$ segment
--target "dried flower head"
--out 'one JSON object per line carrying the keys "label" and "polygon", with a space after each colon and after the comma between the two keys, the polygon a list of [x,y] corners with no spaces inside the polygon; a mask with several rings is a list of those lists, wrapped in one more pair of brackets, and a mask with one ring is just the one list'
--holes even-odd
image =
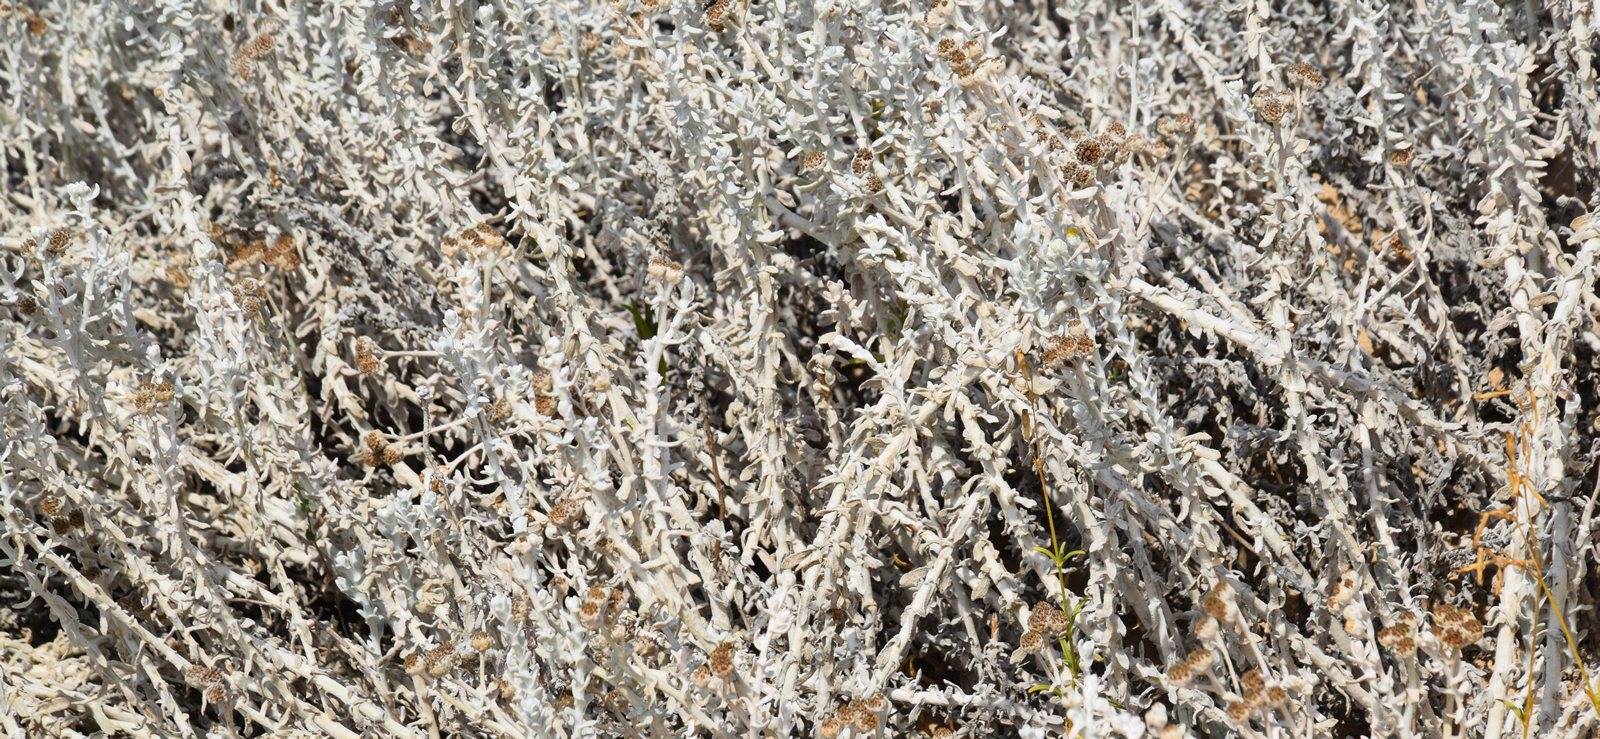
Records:
{"label": "dried flower head", "polygon": [[682,279],[684,272],[682,264],[655,257],[650,263],[648,270],[649,274],[669,284],[674,284]]}
{"label": "dried flower head", "polygon": [[54,515],[60,512],[62,508],[62,503],[60,498],[51,496],[53,497],[47,497],[41,501],[41,511],[47,515]]}
{"label": "dried flower head", "polygon": [[427,667],[428,674],[432,677],[439,678],[447,674],[455,665],[456,657],[454,647],[448,643],[427,652],[423,660]]}
{"label": "dried flower head", "polygon": [[1243,723],[1248,721],[1253,711],[1252,706],[1248,703],[1244,701],[1233,701],[1228,703],[1226,710],[1226,714],[1229,719],[1236,723]]}
{"label": "dried flower head", "polygon": [[718,677],[725,677],[732,673],[734,666],[735,645],[730,642],[724,642],[714,649],[709,656],[708,665],[712,673]]}
{"label": "dried flower head", "polygon": [[877,193],[885,190],[885,185],[881,178],[876,174],[868,174],[865,178],[865,188],[868,193]]}
{"label": "dried flower head", "polygon": [[1192,677],[1192,673],[1186,661],[1176,663],[1167,670],[1166,677],[1167,681],[1175,686],[1183,686],[1187,684]]}
{"label": "dried flower head", "polygon": [[1190,653],[1187,657],[1185,661],[1189,669],[1192,674],[1203,674],[1210,671],[1214,664],[1214,655],[1209,649],[1201,648]]}
{"label": "dried flower head", "polygon": [[221,670],[215,667],[208,667],[200,665],[194,665],[185,670],[185,682],[191,687],[202,689],[221,682],[224,678]]}
{"label": "dried flower head", "polygon": [[836,739],[843,730],[844,724],[837,716],[829,716],[820,721],[817,726],[817,735],[822,739]]}
{"label": "dried flower head", "polygon": [[1283,120],[1288,109],[1278,94],[1271,92],[1263,91],[1254,96],[1252,103],[1259,117],[1269,125],[1276,125]]}
{"label": "dried flower head", "polygon": [[805,152],[802,158],[802,168],[807,171],[820,171],[826,163],[826,159],[823,151],[814,150]]}
{"label": "dried flower head", "polygon": [[1416,157],[1416,151],[1412,148],[1394,150],[1389,156],[1389,160],[1392,165],[1398,167],[1409,167]]}
{"label": "dried flower head", "polygon": [[48,233],[47,250],[50,255],[60,257],[70,245],[71,241],[71,233],[67,228],[62,227],[51,229]]}
{"label": "dried flower head", "polygon": [[480,653],[486,652],[492,645],[491,638],[487,632],[480,630],[473,634],[470,644],[472,648],[476,651]]}
{"label": "dried flower head", "polygon": [[1285,73],[1286,79],[1290,85],[1303,89],[1318,89],[1324,84],[1323,78],[1310,64],[1298,63],[1289,66]]}
{"label": "dried flower head", "polygon": [[226,700],[227,694],[225,686],[220,684],[214,684],[207,688],[204,694],[205,699],[208,703],[215,704],[221,704]]}
{"label": "dried flower head", "polygon": [[1105,153],[1101,140],[1096,137],[1079,142],[1074,151],[1077,160],[1083,164],[1093,166],[1100,162]]}
{"label": "dried flower head", "polygon": [[851,165],[852,173],[858,176],[862,176],[866,174],[870,171],[873,159],[871,152],[865,148],[859,148],[853,156]]}

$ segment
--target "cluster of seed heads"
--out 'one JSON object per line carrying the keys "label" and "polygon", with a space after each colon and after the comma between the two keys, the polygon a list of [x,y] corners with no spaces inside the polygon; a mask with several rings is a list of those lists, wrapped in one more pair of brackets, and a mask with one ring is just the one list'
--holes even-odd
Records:
{"label": "cluster of seed heads", "polygon": [[1439,640],[1450,648],[1459,650],[1480,640],[1483,636],[1483,625],[1479,619],[1468,610],[1455,607],[1445,603],[1434,609],[1434,624],[1439,633]]}
{"label": "cluster of seed heads", "polygon": [[1167,682],[1177,686],[1184,686],[1190,684],[1195,679],[1203,676],[1210,677],[1211,670],[1214,665],[1215,657],[1209,648],[1202,647],[1189,653],[1186,658],[1170,667],[1167,672]]}
{"label": "cluster of seed heads", "polygon": [[1320,88],[1324,83],[1323,77],[1310,65],[1305,63],[1298,63],[1289,66],[1285,72],[1285,77],[1290,85],[1301,89],[1308,90]]}
{"label": "cluster of seed heads", "polygon": [[997,58],[984,58],[982,44],[976,40],[970,40],[960,45],[953,39],[942,39],[938,46],[938,55],[949,63],[953,72],[957,75],[958,84],[964,87],[971,87],[976,85],[1003,65]]}
{"label": "cluster of seed heads", "polygon": [[189,686],[201,690],[206,701],[213,704],[221,703],[226,697],[226,688],[222,673],[218,668],[195,665],[188,668],[185,673],[185,681]]}
{"label": "cluster of seed heads", "polygon": [[354,356],[356,369],[364,376],[372,376],[380,371],[381,365],[375,354],[375,343],[368,337],[363,336],[356,339],[354,346]]}
{"label": "cluster of seed heads", "polygon": [[256,315],[260,312],[261,302],[266,296],[265,284],[253,278],[246,277],[231,288],[231,293],[235,302],[246,317],[251,317]]}
{"label": "cluster of seed heads", "polygon": [[275,42],[271,33],[260,33],[234,53],[230,60],[230,71],[241,80],[248,80],[252,78],[257,61],[271,53]]}
{"label": "cluster of seed heads", "polygon": [[1377,635],[1377,640],[1380,645],[1402,656],[1413,656],[1417,650],[1416,634],[1420,619],[1413,611],[1402,611],[1397,615],[1394,623],[1380,630]]}
{"label": "cluster of seed heads", "polygon": [[706,7],[704,13],[707,26],[712,32],[721,33],[726,31],[729,25],[733,23],[736,10],[735,3],[728,0],[715,0]]}
{"label": "cluster of seed heads", "polygon": [[1063,612],[1046,602],[1040,602],[1031,607],[1026,632],[1019,638],[1019,648],[1012,654],[1011,663],[1018,664],[1030,654],[1040,654],[1047,643],[1065,633],[1071,626],[1071,619]]}
{"label": "cluster of seed heads", "polygon": [[142,413],[151,413],[172,400],[175,396],[175,390],[173,385],[167,381],[156,383],[144,381],[135,390],[135,408]]}
{"label": "cluster of seed heads", "polygon": [[657,257],[651,260],[648,270],[649,274],[669,284],[674,284],[682,279],[684,272],[682,264]]}
{"label": "cluster of seed heads", "polygon": [[559,411],[558,399],[553,395],[553,381],[548,371],[540,371],[533,376],[530,383],[535,394],[534,399],[535,411],[542,416],[555,417]]}
{"label": "cluster of seed heads", "polygon": [[448,258],[452,259],[464,248],[472,257],[481,257],[484,253],[492,251],[503,258],[510,256],[510,248],[503,235],[485,223],[464,230],[455,236],[447,236],[441,241],[440,250]]}
{"label": "cluster of seed heads", "polygon": [[580,620],[586,628],[596,629],[613,624],[618,615],[627,609],[629,599],[624,590],[594,585],[587,591],[579,612]]}
{"label": "cluster of seed heads", "polygon": [[1058,368],[1074,364],[1093,353],[1096,345],[1093,339],[1085,335],[1070,333],[1066,335],[1049,337],[1048,346],[1041,357],[1045,367]]}
{"label": "cluster of seed heads", "polygon": [[365,447],[363,451],[363,462],[368,466],[388,465],[392,466],[400,463],[404,456],[403,449],[397,445],[391,445],[381,432],[375,430],[367,433],[365,437]]}
{"label": "cluster of seed heads", "polygon": [[711,673],[719,678],[725,678],[733,672],[734,666],[734,658],[738,647],[733,642],[723,642],[711,651],[708,657],[707,665]]}
{"label": "cluster of seed heads", "polygon": [[45,20],[30,8],[9,3],[0,3],[0,19],[15,13],[20,22],[25,26],[30,34],[36,37],[45,35],[49,27]]}
{"label": "cluster of seed heads", "polygon": [[1258,712],[1284,707],[1288,701],[1288,694],[1286,689],[1279,685],[1267,682],[1262,676],[1259,670],[1252,669],[1243,673],[1239,679],[1242,694],[1240,698],[1229,702],[1226,709],[1227,716],[1236,723],[1243,724]]}
{"label": "cluster of seed heads", "polygon": [[858,737],[877,731],[889,704],[881,694],[876,694],[867,699],[851,701],[839,707],[833,715],[824,718],[818,725],[818,734],[823,739],[835,739],[846,729],[852,729]]}
{"label": "cluster of seed heads", "polygon": [[1258,116],[1269,125],[1278,125],[1294,107],[1295,103],[1292,95],[1264,90],[1256,94],[1252,99],[1252,104]]}

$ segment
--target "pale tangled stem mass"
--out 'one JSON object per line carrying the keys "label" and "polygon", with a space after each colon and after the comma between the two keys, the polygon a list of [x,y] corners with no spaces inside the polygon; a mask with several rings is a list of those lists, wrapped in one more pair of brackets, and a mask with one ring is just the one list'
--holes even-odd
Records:
{"label": "pale tangled stem mass", "polygon": [[1591,737],[1600,727],[1593,593],[1599,227],[1590,226],[1600,152],[1591,7],[1561,0],[1217,4],[1192,0],[122,0],[3,0],[0,30],[0,734],[18,737],[1233,737]]}

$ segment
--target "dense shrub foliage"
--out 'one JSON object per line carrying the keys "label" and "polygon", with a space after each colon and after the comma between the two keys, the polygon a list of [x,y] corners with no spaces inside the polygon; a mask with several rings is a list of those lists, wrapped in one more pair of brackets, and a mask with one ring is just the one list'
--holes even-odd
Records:
{"label": "dense shrub foliage", "polygon": [[1600,153],[1592,7],[1568,1],[1057,0],[3,0],[0,25],[0,729],[9,737],[1126,737],[1590,737],[1600,730],[1594,563],[1598,224],[1590,225]]}

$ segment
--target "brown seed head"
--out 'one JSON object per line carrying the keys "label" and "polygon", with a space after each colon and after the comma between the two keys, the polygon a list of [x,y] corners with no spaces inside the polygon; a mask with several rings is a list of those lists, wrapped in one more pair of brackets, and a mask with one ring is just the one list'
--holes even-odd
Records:
{"label": "brown seed head", "polygon": [[1221,597],[1213,593],[1207,595],[1202,602],[1203,608],[1208,615],[1222,623],[1232,623],[1232,613],[1231,606]]}
{"label": "brown seed head", "polygon": [[364,438],[366,446],[374,452],[379,453],[383,452],[388,446],[388,442],[384,434],[378,430],[368,431]]}
{"label": "brown seed head", "polygon": [[47,497],[41,501],[41,511],[47,515],[55,515],[61,510],[62,506],[61,499],[54,497]]}
{"label": "brown seed head", "polygon": [[1279,96],[1273,93],[1264,92],[1256,94],[1252,102],[1256,111],[1263,121],[1270,125],[1275,125],[1282,121],[1287,111]]}
{"label": "brown seed head", "polygon": [[194,665],[185,670],[185,682],[190,686],[196,688],[202,688],[222,682],[223,676],[219,668]]}
{"label": "brown seed head", "polygon": [[937,52],[939,56],[946,59],[950,59],[953,53],[959,52],[959,48],[954,40],[949,38],[945,38],[940,41],[937,48]]}
{"label": "brown seed head", "polygon": [[870,193],[879,193],[886,187],[880,177],[876,174],[868,174],[865,179],[865,189]]}
{"label": "brown seed head", "polygon": [[549,518],[552,524],[567,529],[580,521],[583,513],[583,507],[578,500],[569,498],[556,506],[552,511]]}
{"label": "brown seed head", "polygon": [[1187,662],[1178,662],[1168,669],[1166,676],[1167,681],[1174,685],[1181,686],[1187,684],[1191,678],[1192,674]]}
{"label": "brown seed head", "polygon": [[857,707],[853,714],[853,719],[852,724],[858,732],[872,732],[878,727],[879,721],[878,716],[869,709],[862,703],[858,701],[851,703]]}
{"label": "brown seed head", "polygon": [[734,662],[735,645],[730,642],[724,642],[714,649],[709,656],[708,664],[712,673],[719,677],[725,677],[733,672]]}
{"label": "brown seed head", "polygon": [[1298,64],[1290,65],[1286,71],[1286,78],[1291,85],[1305,89],[1316,89],[1321,87],[1324,82],[1323,78],[1310,64],[1300,63]]}
{"label": "brown seed head", "polygon": [[1416,156],[1415,149],[1407,148],[1391,152],[1389,160],[1392,165],[1398,167],[1407,167],[1413,162]]}
{"label": "brown seed head", "polygon": [[1189,669],[1192,674],[1203,674],[1210,671],[1214,664],[1214,654],[1208,649],[1202,648],[1194,651],[1189,654],[1185,661]]}
{"label": "brown seed head", "polygon": [[1266,689],[1264,694],[1263,703],[1268,706],[1274,708],[1280,708],[1287,704],[1288,698],[1287,692],[1282,686],[1274,685]]}
{"label": "brown seed head", "polygon": [[1242,701],[1233,701],[1228,704],[1226,711],[1228,718],[1236,723],[1243,723],[1247,721],[1253,711],[1249,703]]}
{"label": "brown seed head", "polygon": [[548,395],[537,395],[534,400],[534,404],[535,410],[538,414],[549,417],[554,417],[558,415],[559,411],[559,404],[555,397]]}
{"label": "brown seed head", "polygon": [[404,658],[403,667],[408,674],[419,675],[425,670],[425,666],[419,653],[414,652],[409,654]]}
{"label": "brown seed head", "polygon": [[404,457],[404,452],[402,448],[398,446],[390,446],[383,450],[380,456],[381,462],[385,465],[393,466],[400,464]]}
{"label": "brown seed head", "polygon": [[1106,133],[1111,136],[1119,139],[1126,136],[1126,130],[1121,123],[1113,121],[1108,124],[1106,128]]}
{"label": "brown seed head", "polygon": [[480,630],[473,635],[471,641],[472,648],[480,653],[485,652],[490,648],[492,644],[490,636],[484,631]]}
{"label": "brown seed head", "polygon": [[1252,669],[1242,674],[1240,678],[1241,685],[1248,690],[1258,692],[1265,689],[1265,682],[1258,669]]}
{"label": "brown seed head", "polygon": [[873,157],[870,151],[865,148],[860,148],[856,152],[852,160],[852,172],[858,176],[862,176],[870,171]]}
{"label": "brown seed head", "polygon": [[18,311],[25,317],[31,317],[35,315],[39,312],[39,305],[37,299],[32,295],[23,294],[17,301]]}
{"label": "brown seed head", "polygon": [[236,52],[230,59],[229,67],[231,72],[241,80],[248,80],[253,76],[255,61],[247,47]]}
{"label": "brown seed head", "polygon": [[817,727],[817,733],[820,739],[836,739],[843,730],[843,723],[837,716],[830,716],[820,721]]}
{"label": "brown seed head", "polygon": [[75,509],[66,514],[67,522],[69,527],[73,529],[83,528],[86,524],[84,513],[80,509]]}
{"label": "brown seed head", "polygon": [[820,171],[823,167],[825,163],[825,156],[822,151],[812,150],[805,153],[802,159],[802,166],[805,171]]}
{"label": "brown seed head", "polygon": [[67,248],[70,244],[71,240],[71,235],[69,230],[65,228],[54,228],[49,231],[47,251],[53,256],[60,256]]}
{"label": "brown seed head", "polygon": [[1417,650],[1417,644],[1414,638],[1410,636],[1406,636],[1396,641],[1394,647],[1394,651],[1403,656],[1411,656],[1415,654]]}
{"label": "brown seed head", "polygon": [[225,701],[227,694],[225,686],[219,683],[211,685],[205,692],[205,698],[208,703],[216,704],[220,704]]}
{"label": "brown seed head", "polygon": [[1101,160],[1105,153],[1101,142],[1097,139],[1085,139],[1078,144],[1075,150],[1075,155],[1078,161],[1086,165],[1095,165]]}

